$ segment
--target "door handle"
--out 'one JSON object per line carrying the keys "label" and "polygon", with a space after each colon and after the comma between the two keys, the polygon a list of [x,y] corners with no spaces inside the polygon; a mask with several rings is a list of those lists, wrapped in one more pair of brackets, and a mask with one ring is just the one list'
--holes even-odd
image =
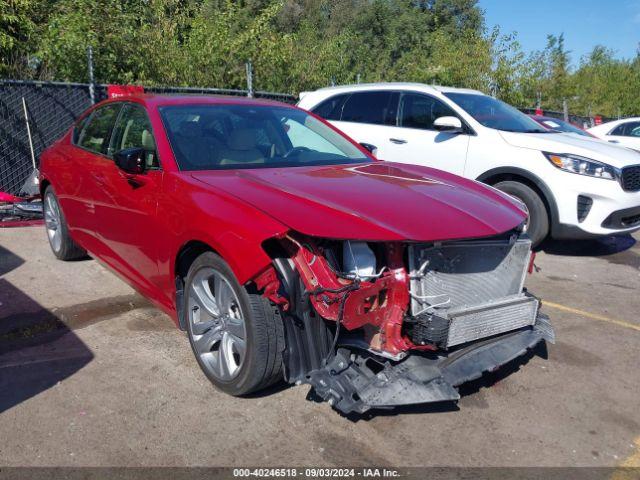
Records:
{"label": "door handle", "polygon": [[607,142],[615,144],[619,144],[621,142],[617,140],[610,140]]}
{"label": "door handle", "polygon": [[389,141],[395,144],[406,144],[407,142],[406,140],[402,139],[394,138],[390,138]]}

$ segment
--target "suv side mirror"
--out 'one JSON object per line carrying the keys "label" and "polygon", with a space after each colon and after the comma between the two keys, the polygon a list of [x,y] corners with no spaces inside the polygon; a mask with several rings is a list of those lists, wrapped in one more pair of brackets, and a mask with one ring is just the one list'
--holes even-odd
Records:
{"label": "suv side mirror", "polygon": [[146,150],[143,148],[134,147],[122,150],[114,154],[114,159],[117,166],[126,173],[135,174],[140,174],[144,173],[146,166],[145,158],[146,154]]}
{"label": "suv side mirror", "polygon": [[377,146],[367,143],[362,143],[361,141],[360,145],[370,153],[374,156],[376,156],[377,150]]}
{"label": "suv side mirror", "polygon": [[452,116],[444,116],[436,119],[433,125],[436,130],[441,132],[456,133],[463,133],[463,128],[461,120],[459,118]]}

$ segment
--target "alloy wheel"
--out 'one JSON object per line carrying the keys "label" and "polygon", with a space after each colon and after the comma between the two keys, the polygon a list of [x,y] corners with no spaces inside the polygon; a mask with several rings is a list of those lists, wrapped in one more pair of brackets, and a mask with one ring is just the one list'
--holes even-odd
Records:
{"label": "alloy wheel", "polygon": [[220,381],[228,382],[237,376],[245,360],[247,345],[247,337],[245,321],[238,298],[231,285],[222,273],[212,267],[205,267],[196,272],[188,290],[188,311],[189,331],[194,349],[201,361],[202,366],[208,370],[210,374]]}
{"label": "alloy wheel", "polygon": [[44,204],[44,216],[47,233],[51,246],[54,252],[59,252],[61,248],[62,240],[61,221],[60,208],[53,194],[49,193],[46,196]]}

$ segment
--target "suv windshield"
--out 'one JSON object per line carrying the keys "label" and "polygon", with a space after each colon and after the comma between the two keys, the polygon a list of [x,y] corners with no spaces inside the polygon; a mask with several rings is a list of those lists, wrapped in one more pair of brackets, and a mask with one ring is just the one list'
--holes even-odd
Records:
{"label": "suv windshield", "polygon": [[536,122],[523,113],[507,104],[489,96],[478,94],[458,93],[450,92],[443,94],[448,98],[454,102],[481,124],[486,127],[504,131],[526,133],[554,133],[543,128]]}
{"label": "suv windshield", "polygon": [[167,106],[159,108],[178,165],[181,170],[201,170],[279,167],[358,163],[372,161],[351,142],[320,121],[303,111],[291,108],[272,106],[224,105],[197,104],[193,105]]}

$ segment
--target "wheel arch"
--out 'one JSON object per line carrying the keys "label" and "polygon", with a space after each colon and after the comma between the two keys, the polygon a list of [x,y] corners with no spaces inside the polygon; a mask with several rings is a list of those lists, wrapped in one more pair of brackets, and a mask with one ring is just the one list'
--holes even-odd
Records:
{"label": "wheel arch", "polygon": [[534,190],[540,197],[544,204],[551,221],[551,235],[559,223],[558,207],[552,192],[543,180],[534,174],[526,170],[514,167],[499,167],[485,172],[475,179],[478,181],[492,186],[502,181],[516,181],[525,184]]}
{"label": "wheel arch", "polygon": [[174,263],[173,267],[175,286],[175,296],[176,314],[178,321],[178,325],[181,330],[186,330],[186,318],[184,318],[183,306],[184,296],[184,281],[188,274],[189,270],[195,259],[205,252],[212,252],[222,257],[218,251],[206,242],[199,240],[189,240],[180,247],[174,259]]}
{"label": "wheel arch", "polygon": [[44,178],[42,179],[41,180],[39,186],[40,195],[44,200],[44,194],[46,190],[46,189],[51,183],[48,179]]}

